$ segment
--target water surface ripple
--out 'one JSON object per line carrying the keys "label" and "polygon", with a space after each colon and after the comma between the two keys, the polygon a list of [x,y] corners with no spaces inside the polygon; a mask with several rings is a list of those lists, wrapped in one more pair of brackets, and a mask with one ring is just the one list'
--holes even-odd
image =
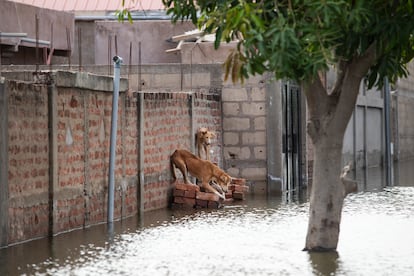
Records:
{"label": "water surface ripple", "polygon": [[345,199],[338,253],[309,253],[302,251],[304,245],[307,226],[308,203],[292,203],[286,204],[276,201],[248,199],[246,205],[232,205],[216,211],[198,211],[182,216],[173,216],[170,220],[162,221],[156,225],[118,234],[101,246],[92,243],[80,246],[78,255],[59,260],[51,257],[44,262],[31,265],[33,274],[42,275],[216,275],[403,275],[414,275],[414,187],[391,187],[378,192],[362,192],[350,195]]}

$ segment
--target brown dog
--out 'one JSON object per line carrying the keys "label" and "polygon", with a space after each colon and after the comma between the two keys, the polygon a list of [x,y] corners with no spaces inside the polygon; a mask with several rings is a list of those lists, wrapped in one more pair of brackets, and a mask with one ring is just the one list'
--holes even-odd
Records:
{"label": "brown dog", "polygon": [[[225,199],[225,194],[228,190],[228,185],[231,183],[232,179],[231,177],[217,166],[211,162],[206,160],[203,160],[190,152],[186,150],[181,149],[177,149],[170,157],[171,167],[171,172],[175,182],[177,178],[175,171],[176,166],[180,170],[183,176],[185,183],[187,184],[196,185],[189,181],[187,173],[189,173],[196,178],[201,181],[201,185],[206,191],[211,192],[217,194],[220,198]],[[212,187],[210,183],[211,181],[215,181],[220,188],[216,189]]]}
{"label": "brown dog", "polygon": [[210,149],[211,141],[215,136],[215,134],[204,127],[200,127],[202,128],[199,128],[196,134],[195,141],[196,139],[196,145],[198,152],[198,157],[201,158],[202,151],[204,151],[205,157],[206,160],[210,161]]}

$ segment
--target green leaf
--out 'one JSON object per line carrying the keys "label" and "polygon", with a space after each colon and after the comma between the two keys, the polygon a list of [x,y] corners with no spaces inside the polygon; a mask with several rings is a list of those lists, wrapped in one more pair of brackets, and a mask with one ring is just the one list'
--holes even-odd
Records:
{"label": "green leaf", "polygon": [[243,33],[243,38],[238,45],[239,59],[245,58],[240,68],[230,63],[232,72],[242,75],[254,74],[268,70],[273,71],[276,76],[303,80],[317,77],[320,70],[324,70],[339,60],[351,60],[364,54],[372,44],[377,45],[376,60],[371,64],[367,81],[371,84],[380,84],[379,79],[386,75],[391,80],[407,73],[403,66],[414,57],[414,15],[412,0],[402,1],[376,0],[357,1],[343,0],[263,0],[259,1],[241,0],[162,0],[174,23],[179,19],[186,20],[190,19],[207,32],[216,32],[215,48],[219,48],[221,40],[230,41],[239,33]]}

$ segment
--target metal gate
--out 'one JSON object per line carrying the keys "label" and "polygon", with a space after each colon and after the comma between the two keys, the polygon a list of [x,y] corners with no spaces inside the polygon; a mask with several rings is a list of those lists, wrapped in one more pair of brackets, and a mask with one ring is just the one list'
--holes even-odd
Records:
{"label": "metal gate", "polygon": [[282,193],[291,195],[294,194],[298,194],[299,190],[301,186],[302,166],[301,167],[302,159],[301,134],[302,130],[301,125],[301,98],[300,87],[290,81],[282,83],[282,126],[283,134],[282,138],[283,168],[283,172]]}

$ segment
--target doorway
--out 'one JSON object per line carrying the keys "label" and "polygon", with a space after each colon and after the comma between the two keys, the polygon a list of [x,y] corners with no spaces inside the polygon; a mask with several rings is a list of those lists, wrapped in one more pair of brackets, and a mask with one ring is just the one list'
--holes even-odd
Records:
{"label": "doorway", "polygon": [[301,112],[301,99],[300,86],[290,81],[282,82],[282,165],[283,177],[282,186],[282,193],[291,195],[298,194],[302,185],[302,143],[301,139],[302,135]]}

